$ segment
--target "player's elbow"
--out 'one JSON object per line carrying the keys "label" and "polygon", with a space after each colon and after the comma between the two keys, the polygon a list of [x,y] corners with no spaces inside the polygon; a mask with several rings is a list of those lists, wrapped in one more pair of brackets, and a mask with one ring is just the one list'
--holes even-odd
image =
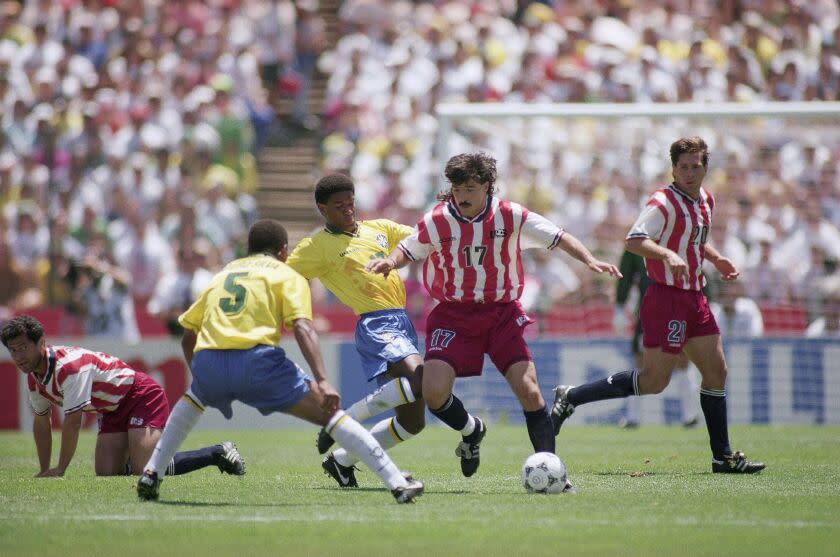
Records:
{"label": "player's elbow", "polygon": [[639,249],[646,238],[640,237],[629,237],[624,240],[626,249],[632,253],[637,254]]}

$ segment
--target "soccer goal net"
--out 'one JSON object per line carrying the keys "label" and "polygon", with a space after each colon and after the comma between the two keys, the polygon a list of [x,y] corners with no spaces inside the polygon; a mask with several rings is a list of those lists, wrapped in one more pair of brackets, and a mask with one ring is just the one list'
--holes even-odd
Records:
{"label": "soccer goal net", "polygon": [[[582,240],[598,257],[618,263],[622,253],[624,236],[652,191],[671,182],[670,144],[680,137],[701,136],[711,152],[704,186],[715,196],[716,208],[709,240],[743,271],[736,287],[723,289],[713,269],[707,269],[710,300],[727,308],[754,304],[760,326],[744,326],[745,315],[723,335],[729,366],[728,398],[732,423],[840,423],[840,377],[829,364],[840,355],[840,288],[836,279],[840,250],[840,103],[812,102],[805,103],[633,104],[442,104],[437,107],[439,130],[436,149],[441,166],[452,154],[482,150],[498,159],[498,193],[543,214]],[[628,329],[614,327],[615,282],[596,276],[566,256],[526,256],[529,281],[522,301],[539,322],[532,347],[545,396],[556,383],[578,383],[632,366]],[[494,417],[522,421],[522,412],[505,382],[488,361],[483,379],[460,381],[457,387],[468,405]],[[642,397],[641,421],[649,423],[678,422],[684,417],[682,397],[675,381],[661,397]],[[625,415],[625,400],[581,407],[574,423],[611,423]],[[624,306],[630,324],[635,304],[633,294]]]}

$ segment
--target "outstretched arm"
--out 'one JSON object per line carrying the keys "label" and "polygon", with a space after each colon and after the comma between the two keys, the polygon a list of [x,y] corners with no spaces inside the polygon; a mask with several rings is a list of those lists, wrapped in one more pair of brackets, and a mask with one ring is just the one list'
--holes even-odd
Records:
{"label": "outstretched arm", "polygon": [[687,277],[688,269],[686,262],[673,251],[658,244],[649,238],[645,237],[633,237],[625,240],[626,248],[633,253],[649,259],[653,259],[662,260],[670,268],[671,272],[675,279],[684,279]]}
{"label": "outstretched arm", "polygon": [[387,257],[370,261],[366,267],[366,270],[375,274],[379,273],[386,277],[392,271],[400,268],[404,266],[408,263],[408,258],[400,248],[396,248]]}
{"label": "outstretched arm", "polygon": [[193,357],[194,350],[197,340],[197,336],[196,332],[185,328],[184,331],[181,342],[182,349],[186,362],[191,369],[191,361]]}
{"label": "outstretched arm", "polygon": [[48,412],[42,415],[34,415],[33,434],[40,467],[38,476],[42,475],[49,470],[50,466],[52,441],[51,430],[51,421],[50,413]]}
{"label": "outstretched arm", "polygon": [[333,413],[340,408],[340,396],[328,381],[321,353],[319,339],[310,319],[300,318],[293,321],[295,338],[315,379],[316,388],[322,392],[324,397],[323,407],[326,412]]}
{"label": "outstretched arm", "polygon": [[622,275],[616,266],[596,259],[593,255],[578,239],[566,231],[561,238],[557,245],[573,257],[582,262],[591,270],[597,273],[602,273],[606,272],[613,276],[621,277]]}
{"label": "outstretched arm", "polygon": [[736,280],[740,273],[731,260],[723,256],[710,244],[705,244],[705,257],[709,262],[713,264],[720,274],[722,279],[726,281]]}
{"label": "outstretched arm", "polygon": [[65,415],[62,426],[61,445],[59,459],[57,466],[39,474],[38,477],[58,477],[63,476],[75,453],[77,446],[82,419],[82,410],[76,411]]}

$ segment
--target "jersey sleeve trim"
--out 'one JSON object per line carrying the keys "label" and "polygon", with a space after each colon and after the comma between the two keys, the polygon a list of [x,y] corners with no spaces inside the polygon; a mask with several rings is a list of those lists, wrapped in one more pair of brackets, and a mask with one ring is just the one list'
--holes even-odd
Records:
{"label": "jersey sleeve trim", "polygon": [[417,259],[408,249],[401,241],[396,248],[400,249],[411,261],[417,261]]}
{"label": "jersey sleeve trim", "polygon": [[81,409],[90,404],[90,399],[89,399],[84,402],[80,404],[78,404],[72,408],[66,409],[64,409],[64,414],[66,415],[70,413],[72,413]]}

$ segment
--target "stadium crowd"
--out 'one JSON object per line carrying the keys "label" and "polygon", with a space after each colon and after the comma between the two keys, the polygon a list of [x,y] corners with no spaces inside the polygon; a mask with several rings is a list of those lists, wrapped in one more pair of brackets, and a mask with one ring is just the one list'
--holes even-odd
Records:
{"label": "stadium crowd", "polygon": [[[779,119],[765,119],[763,128],[733,120],[718,128],[708,121],[692,126],[668,120],[641,122],[631,118],[601,122],[543,117],[456,123],[445,154],[435,152],[439,124],[434,108],[440,102],[627,103],[810,101],[840,100],[840,16],[836,2],[679,1],[513,2],[393,2],[385,12],[368,0],[350,0],[341,9],[347,32],[318,62],[328,75],[323,168],[350,174],[359,186],[358,205],[363,214],[413,223],[441,189],[440,163],[447,155],[477,149],[489,150],[499,159],[501,194],[552,217],[608,260],[617,261],[633,217],[652,190],[670,182],[670,165],[662,156],[670,142],[689,127],[710,142],[713,156],[708,184],[718,201],[713,241],[742,268],[746,296],[766,307],[791,307],[790,319],[811,322],[819,317],[835,283],[824,279],[834,274],[840,253],[840,214],[838,210],[840,147],[835,121],[804,131]],[[545,313],[557,304],[607,300],[612,290],[603,280],[587,278],[582,267],[540,255],[531,258],[531,288],[522,300],[533,309]]]}
{"label": "stadium crowd", "polygon": [[[347,0],[340,5],[343,32],[334,45],[325,45],[317,1],[264,0],[164,1],[88,0],[0,2],[0,208],[0,318],[34,307],[65,306],[83,319],[86,333],[138,338],[137,320],[148,316],[171,323],[219,267],[241,250],[242,234],[260,211],[253,196],[257,183],[255,159],[275,119],[268,98],[279,89],[296,96],[294,118],[304,127],[322,126],[322,172],[346,171],[357,184],[357,205],[362,217],[382,217],[413,225],[441,188],[442,161],[450,154],[435,152],[438,123],[434,108],[439,102],[619,102],[623,103],[808,101],[840,99],[840,16],[835,0],[788,1],[728,0],[533,2],[508,0],[430,2]],[[743,269],[744,294],[762,305],[800,305],[811,322],[822,318],[826,329],[837,328],[837,262],[840,258],[840,137],[829,127],[794,133],[771,121],[765,130],[699,128],[713,149],[709,184],[719,203],[711,240]],[[672,123],[600,122],[510,121],[507,129],[458,127],[450,138],[450,150],[489,149],[499,160],[501,194],[552,218],[611,261],[619,261],[622,237],[649,192],[671,180],[663,152],[678,133]],[[523,300],[530,309],[546,314],[558,303],[608,302],[613,286],[601,279],[590,280],[574,263],[540,255],[529,259],[531,280]],[[315,63],[329,78],[321,124],[305,111]],[[429,309],[416,278],[408,281],[409,303]]]}

